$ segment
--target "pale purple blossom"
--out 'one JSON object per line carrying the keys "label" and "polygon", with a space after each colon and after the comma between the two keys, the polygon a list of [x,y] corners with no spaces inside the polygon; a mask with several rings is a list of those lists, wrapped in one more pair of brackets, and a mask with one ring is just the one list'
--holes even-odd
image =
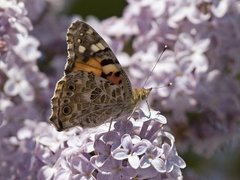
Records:
{"label": "pale purple blossom", "polygon": [[34,98],[34,94],[33,89],[27,80],[25,74],[25,69],[19,69],[19,67],[15,66],[17,67],[13,67],[5,73],[8,79],[5,83],[4,88],[3,88],[5,93],[9,96],[14,96],[18,95],[25,101],[32,101]]}
{"label": "pale purple blossom", "polygon": [[[38,159],[41,159],[45,164],[38,173],[38,177],[42,179],[55,178],[66,178],[77,179],[81,178],[90,179],[113,179],[117,177],[120,179],[128,179],[142,177],[141,170],[145,171],[144,178],[163,177],[172,176],[178,174],[178,177],[181,177],[180,169],[185,168],[185,163],[177,154],[174,144],[174,139],[172,135],[164,130],[165,125],[160,122],[166,123],[166,118],[160,115],[155,111],[150,111],[154,118],[148,117],[143,113],[135,113],[134,117],[131,121],[123,120],[115,122],[114,127],[111,131],[108,131],[108,127],[109,123],[101,125],[93,130],[83,130],[81,134],[77,134],[78,130],[72,131],[66,139],[62,141],[64,146],[60,146],[53,151],[52,148],[43,149],[41,154],[38,153]],[[58,132],[54,131],[55,137],[53,136],[45,137],[46,140],[38,140],[40,147],[44,144],[47,148],[52,146],[50,138],[54,142]],[[144,126],[148,129],[148,136],[140,137],[142,131],[138,121],[143,121]],[[168,144],[170,148],[165,148],[166,144]],[[53,159],[55,161],[45,161],[49,159]],[[154,126],[158,127],[157,130],[152,127]],[[129,129],[123,133],[125,128]],[[152,134],[158,134],[155,136]],[[49,155],[53,156],[50,158]]]}
{"label": "pale purple blossom", "polygon": [[18,35],[20,34],[24,36],[28,35],[28,31],[32,29],[32,26],[30,21],[28,17],[26,17],[27,12],[24,6],[23,2],[18,2],[14,0],[9,1],[3,0],[1,0],[0,3],[1,16],[0,21],[1,26],[0,27],[1,41],[5,42],[7,47],[7,49],[11,49],[11,47],[15,45],[19,42],[19,38]]}
{"label": "pale purple blossom", "polygon": [[140,165],[140,161],[139,156],[140,156],[145,153],[145,152],[147,148],[147,143],[142,140],[143,141],[139,140],[141,139],[135,138],[136,144],[133,144],[133,141],[130,135],[128,134],[126,134],[121,137],[121,141],[122,148],[118,148],[113,151],[112,154],[113,158],[117,160],[122,160],[127,159],[128,161],[128,162],[132,168],[137,169]]}
{"label": "pale purple blossom", "polygon": [[137,172],[136,174],[135,168],[134,170],[131,166],[124,166],[122,162],[123,161],[117,160],[111,157],[106,164],[105,169],[109,170],[110,173],[106,173],[102,172],[97,176],[97,179],[113,179],[111,180],[118,179],[130,179],[136,176]]}
{"label": "pale purple blossom", "polygon": [[[187,154],[189,150],[204,156],[212,156],[219,147],[237,149],[239,145],[239,132],[240,99],[239,75],[240,63],[239,59],[240,25],[239,21],[240,5],[237,0],[195,0],[164,0],[160,1],[148,0],[127,0],[128,4],[124,10],[121,18],[114,17],[101,21],[94,17],[85,18],[87,22],[93,26],[104,38],[116,54],[120,62],[126,69],[133,85],[142,87],[164,46],[168,46],[145,86],[154,88],[147,100],[151,106],[161,110],[162,114],[157,111],[142,109],[135,113],[130,120],[117,121],[113,126],[112,130],[108,132],[108,123],[93,129],[74,128],[66,132],[59,133],[47,122],[50,112],[50,99],[56,82],[63,74],[64,65],[66,61],[66,31],[72,19],[83,19],[79,16],[67,17],[60,11],[66,10],[72,2],[49,0],[32,1],[0,0],[0,90],[0,142],[0,179],[114,179],[182,179],[182,170],[186,165],[175,149],[175,138],[166,129],[166,118],[162,115],[168,115],[168,123],[176,136],[179,149]],[[225,173],[212,168],[211,178],[222,178],[229,179]],[[200,176],[188,168],[187,175],[192,172],[192,179],[196,179]],[[228,153],[216,157],[221,159],[233,157]],[[165,86],[170,82],[174,84],[170,87]],[[229,165],[222,162],[218,165]],[[210,177],[202,174],[205,179]]]}
{"label": "pale purple blossom", "polygon": [[[230,0],[216,1],[212,0],[206,1],[202,0],[196,1],[185,0],[175,1],[171,1],[167,0],[156,2],[140,0],[128,0],[128,5],[125,9],[121,18],[109,18],[103,22],[104,29],[103,33],[115,38],[109,43],[113,42],[115,51],[120,58],[125,47],[124,44],[132,45],[131,56],[123,58],[123,65],[127,67],[131,81],[136,86],[142,87],[147,74],[149,74],[164,46],[168,46],[161,59],[152,73],[145,87],[161,87],[165,86],[165,88],[153,89],[148,99],[150,103],[156,108],[160,107],[162,112],[167,112],[171,120],[171,127],[177,131],[178,124],[182,124],[190,132],[195,132],[194,139],[188,138],[183,140],[182,146],[197,141],[208,140],[209,136],[213,137],[221,132],[225,133],[234,131],[236,133],[239,126],[236,120],[239,116],[240,110],[239,106],[240,102],[239,97],[239,55],[240,37],[239,2],[235,0]],[[205,128],[209,121],[217,127],[212,126]],[[200,120],[202,124],[201,128],[195,128]],[[165,85],[171,82],[173,84],[170,88]],[[124,27],[124,31],[118,31]],[[193,118],[195,113],[198,117]]]}
{"label": "pale purple blossom", "polygon": [[0,174],[0,179],[27,179],[35,176],[39,168],[43,166],[44,163],[35,156],[37,144],[35,137],[37,136],[35,129],[36,127],[41,128],[41,123],[36,123],[47,117],[46,111],[43,107],[48,107],[49,96],[48,85],[48,80],[44,74],[40,72],[37,64],[37,60],[41,54],[39,50],[38,51],[39,44],[38,40],[28,34],[31,29],[32,31],[32,25],[30,20],[27,16],[27,12],[25,8],[24,3],[13,0],[0,0],[0,37],[1,45],[0,52],[1,56],[0,61],[0,84],[1,94],[0,111],[2,115],[1,118],[1,129],[0,138],[1,144],[0,149],[1,153],[0,158],[1,163]]}

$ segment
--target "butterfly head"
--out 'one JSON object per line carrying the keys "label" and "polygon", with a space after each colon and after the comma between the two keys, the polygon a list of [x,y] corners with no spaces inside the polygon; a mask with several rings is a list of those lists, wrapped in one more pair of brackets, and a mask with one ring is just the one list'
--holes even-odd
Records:
{"label": "butterfly head", "polygon": [[137,104],[142,101],[146,99],[150,93],[152,89],[152,88],[147,89],[143,88],[135,88],[137,89],[133,89],[133,103],[136,104]]}

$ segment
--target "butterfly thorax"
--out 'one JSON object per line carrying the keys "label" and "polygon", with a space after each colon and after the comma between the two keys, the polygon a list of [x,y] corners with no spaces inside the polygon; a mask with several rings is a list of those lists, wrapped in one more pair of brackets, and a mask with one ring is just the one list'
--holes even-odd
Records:
{"label": "butterfly thorax", "polygon": [[132,100],[135,107],[138,103],[139,103],[147,98],[149,94],[152,89],[152,88],[147,89],[141,88],[136,88],[134,89],[133,90],[133,98]]}

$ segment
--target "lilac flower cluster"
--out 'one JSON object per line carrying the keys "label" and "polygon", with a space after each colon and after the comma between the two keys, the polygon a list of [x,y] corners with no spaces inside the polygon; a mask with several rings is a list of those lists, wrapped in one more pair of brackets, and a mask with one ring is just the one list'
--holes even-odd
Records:
{"label": "lilac flower cluster", "polygon": [[0,74],[0,129],[1,127],[0,138],[1,143],[0,148],[0,179],[16,179],[20,178],[24,179],[31,174],[29,170],[34,163],[32,162],[31,153],[34,148],[35,139],[31,139],[32,135],[32,131],[26,130],[27,125],[30,121],[32,127],[38,127],[38,122],[47,118],[47,108],[49,108],[49,102],[50,94],[48,88],[48,80],[46,76],[38,70],[37,59],[42,55],[38,49],[39,43],[37,39],[29,35],[29,31],[33,28],[30,20],[27,16],[27,12],[23,2],[18,2],[15,0],[0,0]]}
{"label": "lilac flower cluster", "polygon": [[[50,135],[44,139],[40,134],[39,146],[47,146],[44,153],[41,153],[41,159],[45,159],[49,156],[48,161],[40,170],[38,174],[38,179],[49,179],[53,178],[60,179],[117,179],[131,179],[135,178],[140,179],[165,179],[163,178],[173,179],[182,178],[181,169],[186,166],[184,161],[177,154],[174,143],[174,137],[164,129],[164,125],[166,122],[166,118],[155,111],[150,111],[151,115],[150,118],[141,109],[139,113],[135,113],[133,118],[130,121],[128,120],[117,121],[114,125],[114,129],[107,132],[109,124],[104,124],[96,129],[88,130],[84,130],[81,134],[73,136],[65,141],[66,146],[60,153],[58,148],[52,148],[53,144],[45,142],[54,142]],[[53,134],[61,134],[56,132]]]}
{"label": "lilac flower cluster", "polygon": [[[34,178],[43,179],[54,178],[59,179],[68,177],[74,179],[85,178],[89,179],[94,178],[100,179],[117,177],[125,179],[135,177],[139,179],[144,178],[173,178],[182,177],[181,168],[185,168],[185,163],[177,154],[174,143],[174,137],[169,133],[164,130],[163,126],[166,122],[165,118],[156,112],[151,111],[152,117],[148,117],[142,112],[130,121],[120,121],[114,124],[114,130],[107,132],[108,127],[100,127],[90,130],[83,130],[79,128],[75,128],[67,132],[57,132],[47,121],[50,108],[49,104],[54,84],[56,80],[55,74],[62,68],[66,60],[61,57],[66,53],[58,54],[59,50],[51,47],[57,43],[60,48],[64,47],[63,43],[65,40],[66,27],[70,24],[70,18],[64,18],[60,19],[58,27],[48,26],[48,32],[44,31],[45,27],[44,23],[50,25],[57,17],[50,15],[42,16],[45,13],[46,1],[37,1],[25,0],[26,8],[23,2],[18,2],[14,0],[0,0],[0,31],[1,35],[0,40],[0,51],[1,55],[0,68],[0,84],[1,92],[0,121],[1,125],[0,138],[1,143],[0,148],[0,179],[36,179]],[[40,44],[45,56],[49,57],[49,53],[53,59],[50,66],[55,69],[55,73],[46,71],[48,78],[40,72],[37,63],[37,59],[42,55],[38,49]],[[40,15],[43,21],[35,26],[33,33],[39,40],[29,34],[29,31],[33,29],[30,19],[34,22],[38,22]],[[57,30],[62,32],[59,37],[56,33]],[[27,17],[27,7],[30,17]],[[51,48],[51,52],[47,50]]]}
{"label": "lilac flower cluster", "polygon": [[[3,118],[5,126],[9,123],[22,123],[21,121],[26,118],[42,120],[41,116],[42,112],[38,113],[38,111],[42,111],[41,106],[46,105],[48,96],[46,89],[48,86],[48,80],[45,75],[39,72],[36,62],[37,58],[39,58],[41,54],[37,49],[39,45],[38,40],[33,37],[28,35],[28,31],[33,28],[29,19],[26,15],[27,13],[22,2],[17,3],[16,1],[6,1],[2,0],[0,5],[1,15],[0,21],[1,25],[1,36],[0,40],[2,45],[0,50],[1,54],[0,70],[1,78],[0,84],[1,92],[1,104],[0,109],[4,116]],[[38,102],[38,107],[34,105],[36,99]],[[38,99],[38,97],[45,97],[45,98]]]}
{"label": "lilac flower cluster", "polygon": [[[111,132],[107,132],[107,128],[100,127],[92,130],[73,129],[68,132],[59,133],[47,123],[50,107],[50,99],[56,80],[63,74],[63,67],[66,61],[66,45],[65,40],[66,30],[72,19],[58,14],[69,2],[50,0],[24,0],[23,2],[15,0],[0,0],[0,129],[0,179],[35,179],[37,173],[39,179],[53,178],[60,179],[72,178],[99,179],[110,179],[114,177],[129,178],[175,179],[181,176],[181,170],[185,165],[183,161],[176,153],[173,136],[165,131],[162,125],[166,122],[162,116],[148,118],[145,114],[140,111],[140,118],[135,117],[130,121],[118,121]],[[107,41],[116,53],[121,64],[127,68],[131,80],[134,85],[142,87],[142,82],[150,72],[164,46],[168,46],[160,61],[150,77],[147,86],[152,87],[160,87],[171,82],[174,86],[153,90],[148,99],[155,108],[160,108],[170,115],[170,124],[177,135],[179,146],[183,151],[186,145],[193,147],[195,152],[207,155],[226,142],[233,142],[228,147],[239,147],[238,122],[240,111],[239,57],[240,37],[240,3],[236,0],[223,0],[219,1],[209,0],[163,0],[159,1],[147,0],[128,0],[128,4],[121,18],[110,18],[101,22],[93,18],[86,19]],[[39,71],[36,60],[40,58],[44,65],[43,70],[49,78]],[[32,35],[28,34],[33,28]]]}
{"label": "lilac flower cluster", "polygon": [[[156,68],[154,70],[148,82],[147,86],[152,87],[160,87],[172,82],[173,86],[159,89],[152,92],[149,98],[155,108],[159,108],[170,115],[172,126],[176,133],[184,129],[187,131],[182,135],[182,140],[189,142],[181,144],[191,144],[199,140],[204,140],[230,132],[237,135],[239,127],[238,119],[240,114],[240,101],[239,96],[240,92],[239,75],[240,63],[239,59],[240,35],[240,2],[235,0],[209,1],[201,0],[197,1],[187,0],[174,1],[174,0],[151,1],[139,0],[128,0],[128,4],[121,18],[111,18],[103,21],[104,33],[115,38],[111,43],[113,48],[118,54],[122,64],[128,68],[133,84],[142,87],[142,82],[150,72],[156,62],[157,58],[163,49],[164,45],[168,46]],[[184,134],[195,132],[190,140]],[[132,53],[131,57],[121,52],[127,50]],[[130,43],[133,49],[128,49]]]}

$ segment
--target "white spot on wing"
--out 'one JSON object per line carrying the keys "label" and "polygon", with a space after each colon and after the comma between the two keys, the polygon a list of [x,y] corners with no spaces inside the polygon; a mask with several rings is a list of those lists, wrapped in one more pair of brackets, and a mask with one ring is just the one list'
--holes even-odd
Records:
{"label": "white spot on wing", "polygon": [[95,52],[99,51],[101,49],[99,47],[94,44],[91,45],[91,50]]}
{"label": "white spot on wing", "polygon": [[85,32],[88,34],[92,34],[93,32],[94,31],[90,28]]}
{"label": "white spot on wing", "polygon": [[84,53],[86,49],[85,47],[80,45],[78,49],[80,53]]}
{"label": "white spot on wing", "polygon": [[104,50],[105,49],[104,45],[100,42],[99,41],[96,45],[99,49]]}
{"label": "white spot on wing", "polygon": [[110,64],[103,66],[103,72],[107,74],[110,72],[114,72],[118,71],[118,70],[115,65],[111,64]]}

